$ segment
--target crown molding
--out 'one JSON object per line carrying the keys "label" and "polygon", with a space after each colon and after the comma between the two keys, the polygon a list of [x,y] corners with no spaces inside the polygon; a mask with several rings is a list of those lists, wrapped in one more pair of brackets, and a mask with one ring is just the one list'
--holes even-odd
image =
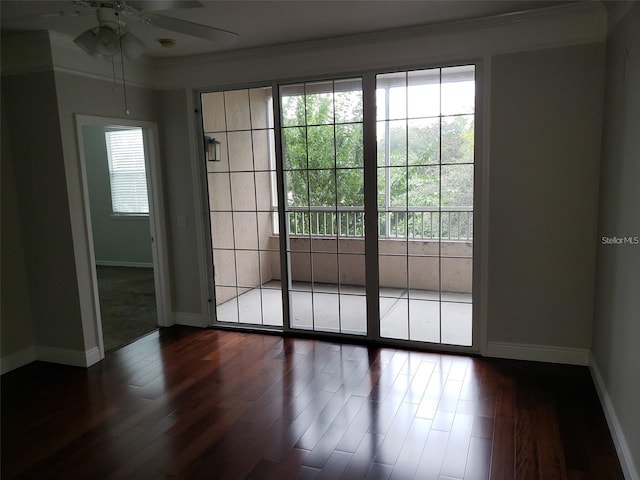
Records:
{"label": "crown molding", "polygon": [[599,2],[579,2],[546,8],[473,19],[445,22],[364,33],[331,38],[214,53],[155,59],[156,66],[161,70],[188,68],[227,62],[268,58],[299,53],[307,53],[315,51],[402,41],[419,38],[429,38],[489,30],[545,23],[570,25],[569,31],[561,38],[546,39],[539,34],[502,45],[493,45],[492,51],[482,53],[504,53],[535,49],[545,44],[555,46],[602,41],[606,38],[606,10]]}

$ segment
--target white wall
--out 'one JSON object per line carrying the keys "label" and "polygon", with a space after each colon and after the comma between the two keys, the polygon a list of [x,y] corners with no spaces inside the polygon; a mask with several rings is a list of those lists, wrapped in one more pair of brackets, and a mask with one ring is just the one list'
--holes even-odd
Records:
{"label": "white wall", "polygon": [[605,118],[600,179],[600,210],[598,230],[597,275],[596,303],[592,350],[594,374],[618,450],[626,460],[627,478],[640,478],[640,351],[638,344],[640,337],[640,245],[601,245],[601,237],[640,236],[640,97],[640,4],[636,3],[610,36],[607,43],[607,70],[605,104]]}
{"label": "white wall", "polygon": [[97,264],[114,265],[153,266],[150,235],[149,216],[138,216],[116,217],[112,216],[111,192],[108,161],[105,134],[106,129],[102,126],[83,126],[83,132],[84,152],[90,203],[95,258]]}

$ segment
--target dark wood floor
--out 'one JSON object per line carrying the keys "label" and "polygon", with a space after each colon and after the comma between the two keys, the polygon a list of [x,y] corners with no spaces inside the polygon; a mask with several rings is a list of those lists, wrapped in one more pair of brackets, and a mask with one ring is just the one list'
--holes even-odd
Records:
{"label": "dark wood floor", "polygon": [[588,370],[583,368],[366,347],[252,334],[173,327],[152,334],[108,356],[104,361],[86,370],[37,362],[2,376],[2,478],[127,478],[292,479],[296,478],[349,479],[623,479],[622,474]]}

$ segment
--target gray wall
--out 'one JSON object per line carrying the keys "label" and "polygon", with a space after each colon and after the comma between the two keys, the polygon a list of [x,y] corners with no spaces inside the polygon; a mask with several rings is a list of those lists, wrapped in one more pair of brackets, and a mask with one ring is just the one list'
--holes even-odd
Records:
{"label": "gray wall", "polygon": [[604,71],[604,44],[586,45],[502,55],[493,58],[491,97],[491,160],[489,267],[489,313],[488,340],[492,341],[586,349],[590,348],[595,276],[598,178]]}
{"label": "gray wall", "polygon": [[97,263],[117,264],[145,264],[149,266],[153,264],[150,236],[149,218],[132,216],[114,218],[112,212],[111,195],[107,152],[105,136],[106,128],[101,126],[83,126],[84,151],[91,212],[91,218],[95,258]]}
{"label": "gray wall", "polygon": [[[174,311],[187,313],[202,314],[201,288],[199,274],[199,259],[195,223],[204,221],[195,217],[195,199],[192,174],[190,144],[194,140],[190,137],[187,101],[187,92],[183,89],[159,92],[162,123],[160,134],[161,146],[165,159],[166,205],[168,221],[167,225],[169,238],[169,258],[171,273],[171,287]],[[187,216],[187,227],[178,227],[175,221],[177,216]]]}
{"label": "gray wall", "polygon": [[[82,189],[80,161],[78,152],[75,115],[82,114],[113,118],[125,118],[158,122],[158,93],[152,90],[128,85],[127,92],[129,115],[125,113],[123,93],[121,86],[114,88],[112,82],[61,72],[55,72],[55,84],[59,107],[58,114],[65,167],[67,188],[71,199],[82,199]],[[72,221],[73,248],[75,252],[75,267],[79,280],[75,287],[79,291],[80,307],[84,319],[92,318],[94,309],[90,287],[91,269],[88,239],[85,233],[87,228],[85,213],[81,202],[70,201],[67,208]],[[83,333],[84,350],[88,350],[98,345],[99,340],[94,321],[85,321]],[[89,61],[100,61],[98,58]]]}
{"label": "gray wall", "polygon": [[1,241],[0,276],[2,297],[1,301],[0,356],[4,357],[28,349],[34,345],[34,331],[31,310],[21,222],[9,131],[6,119],[5,98],[3,94],[2,101],[1,186],[0,213],[2,237]]}
{"label": "gray wall", "polygon": [[[605,105],[605,123],[602,154],[598,237],[640,236],[640,115],[640,4],[636,3],[611,35],[607,47],[607,71]],[[640,471],[640,351],[638,344],[640,337],[640,245],[598,245],[596,305],[592,351],[594,359],[633,458],[636,471]],[[628,63],[624,58],[628,51]]]}
{"label": "gray wall", "polygon": [[[36,345],[75,350],[83,349],[80,303],[68,203],[64,158],[58,116],[58,104],[54,75],[51,71],[2,77],[2,96],[5,102],[8,123],[22,231],[24,254],[27,270],[29,295],[34,323]],[[3,284],[11,282],[11,278],[3,280]]]}

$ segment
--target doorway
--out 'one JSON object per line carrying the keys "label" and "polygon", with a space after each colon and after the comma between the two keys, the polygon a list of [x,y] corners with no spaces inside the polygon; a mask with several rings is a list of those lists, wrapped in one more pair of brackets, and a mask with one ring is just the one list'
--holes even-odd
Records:
{"label": "doorway", "polygon": [[159,238],[157,215],[158,191],[153,182],[157,169],[154,165],[153,125],[123,120],[78,116],[77,123],[88,219],[91,233],[91,251],[94,295],[101,339],[100,347],[103,354],[117,349],[164,325],[165,304],[163,286],[163,275],[158,248]]}

